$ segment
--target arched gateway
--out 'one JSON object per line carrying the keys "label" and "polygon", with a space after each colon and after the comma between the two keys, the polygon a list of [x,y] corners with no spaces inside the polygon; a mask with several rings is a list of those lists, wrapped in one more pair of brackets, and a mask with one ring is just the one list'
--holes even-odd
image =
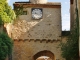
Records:
{"label": "arched gateway", "polygon": [[44,50],[45,51],[41,51],[37,53],[33,56],[33,60],[35,60],[40,57],[42,56],[46,56],[52,58],[50,59],[55,60],[55,58],[54,54],[50,51]]}

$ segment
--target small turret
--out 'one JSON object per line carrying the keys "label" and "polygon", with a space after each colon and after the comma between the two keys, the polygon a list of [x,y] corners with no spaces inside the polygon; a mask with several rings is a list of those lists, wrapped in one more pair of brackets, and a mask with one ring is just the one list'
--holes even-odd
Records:
{"label": "small turret", "polygon": [[30,0],[31,3],[36,4],[46,4],[47,2],[47,0]]}

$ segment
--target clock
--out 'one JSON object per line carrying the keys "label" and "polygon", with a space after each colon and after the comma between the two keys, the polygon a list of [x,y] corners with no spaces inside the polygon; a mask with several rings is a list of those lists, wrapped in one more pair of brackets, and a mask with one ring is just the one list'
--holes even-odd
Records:
{"label": "clock", "polygon": [[32,19],[42,19],[43,13],[42,9],[40,8],[32,8]]}

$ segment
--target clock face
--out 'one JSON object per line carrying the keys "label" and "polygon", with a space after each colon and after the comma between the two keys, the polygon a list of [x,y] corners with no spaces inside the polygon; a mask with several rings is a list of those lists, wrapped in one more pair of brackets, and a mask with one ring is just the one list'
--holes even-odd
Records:
{"label": "clock face", "polygon": [[35,19],[41,19],[42,17],[42,13],[43,13],[41,8],[32,8],[32,18]]}

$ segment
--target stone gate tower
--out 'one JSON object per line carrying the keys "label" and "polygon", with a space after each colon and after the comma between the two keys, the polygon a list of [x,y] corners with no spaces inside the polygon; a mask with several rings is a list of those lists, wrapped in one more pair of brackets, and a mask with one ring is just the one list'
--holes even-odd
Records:
{"label": "stone gate tower", "polygon": [[[52,59],[53,60],[62,60],[63,58],[61,56],[61,50],[62,49],[58,48],[61,40],[61,34],[62,30],[60,29],[62,29],[61,24],[61,3],[57,2],[47,2],[47,0],[31,0],[28,2],[15,2],[14,5],[14,9],[16,13],[17,14],[19,15],[17,19],[14,23],[15,24],[12,24],[9,32],[8,32],[11,37],[14,41],[14,46],[12,56],[12,60],[35,60],[39,57],[44,56],[46,56]],[[19,13],[21,14],[18,14]]]}

